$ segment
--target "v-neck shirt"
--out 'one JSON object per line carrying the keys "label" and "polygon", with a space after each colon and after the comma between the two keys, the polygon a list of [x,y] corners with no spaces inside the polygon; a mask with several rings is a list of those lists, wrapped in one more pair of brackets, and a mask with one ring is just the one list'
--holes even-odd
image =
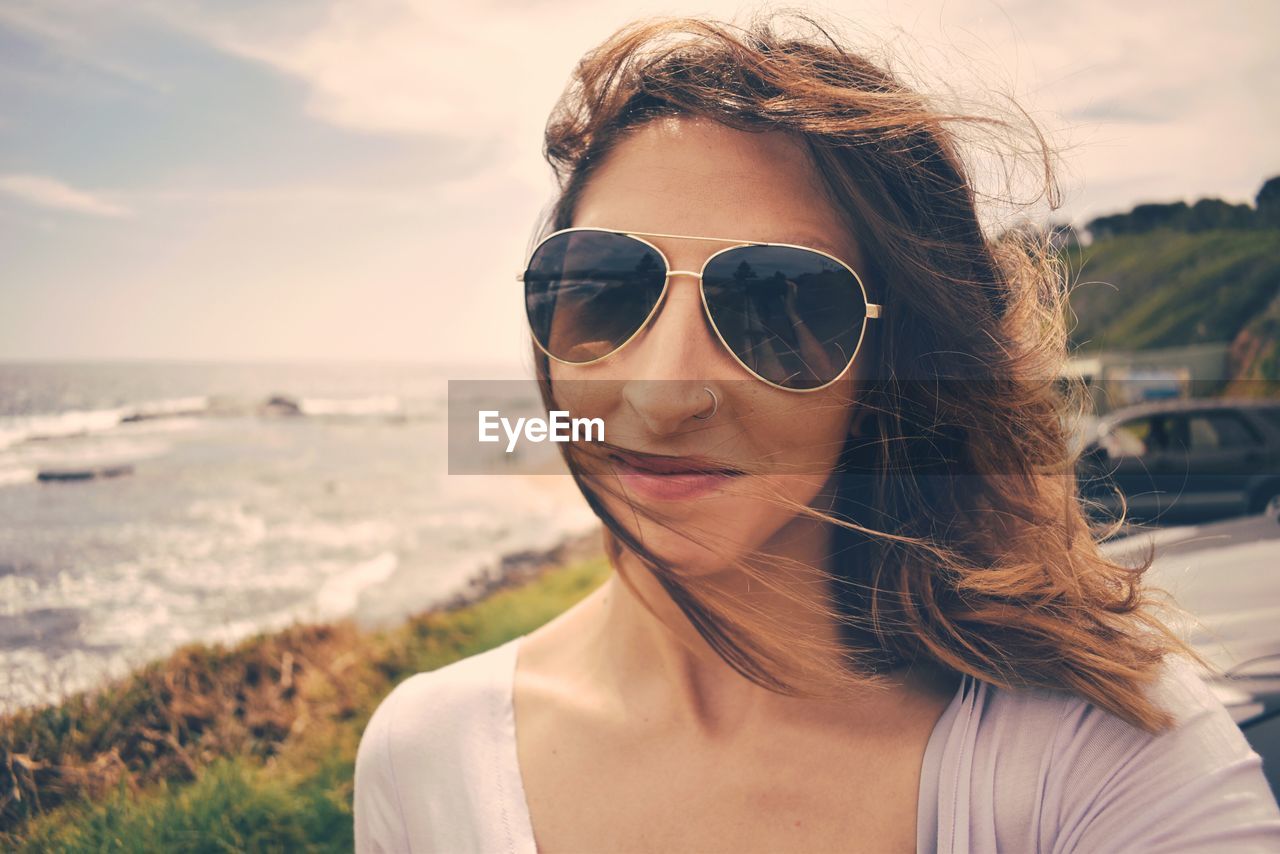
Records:
{"label": "v-neck shirt", "polygon": [[[1151,735],[1071,693],[1041,689],[1007,690],[965,674],[930,735],[922,761],[917,811],[917,853],[1128,851],[1280,852],[1280,810],[1262,772],[1261,761],[1223,705],[1184,657],[1168,657],[1150,696],[1178,720],[1174,729]],[[538,854],[518,759],[513,694],[520,635],[489,650],[405,679],[377,707],[362,735],[355,767],[354,828],[357,854],[380,852],[438,852],[442,854]]]}

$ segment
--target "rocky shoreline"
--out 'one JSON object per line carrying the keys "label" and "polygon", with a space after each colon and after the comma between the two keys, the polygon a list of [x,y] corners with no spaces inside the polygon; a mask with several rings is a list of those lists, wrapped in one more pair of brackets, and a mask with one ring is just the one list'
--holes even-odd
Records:
{"label": "rocky shoreline", "polygon": [[542,549],[525,549],[509,553],[499,558],[495,564],[486,567],[473,575],[458,592],[427,609],[431,611],[455,611],[476,603],[498,590],[516,586],[540,576],[545,571],[574,562],[604,555],[602,526],[585,533],[568,536],[553,547]]}

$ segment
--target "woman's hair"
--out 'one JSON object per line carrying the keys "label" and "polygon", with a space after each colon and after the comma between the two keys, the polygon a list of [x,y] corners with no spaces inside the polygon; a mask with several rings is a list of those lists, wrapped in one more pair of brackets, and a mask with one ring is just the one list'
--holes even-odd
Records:
{"label": "woman's hair", "polygon": [[[582,58],[547,124],[544,149],[561,189],[539,232],[571,227],[579,197],[616,143],[650,120],[673,116],[705,118],[742,131],[782,131],[801,144],[863,254],[862,278],[889,308],[858,356],[873,372],[860,386],[860,419],[841,452],[832,509],[792,508],[833,526],[832,571],[824,575],[826,613],[842,627],[836,657],[823,657],[813,640],[734,597],[708,595],[703,583],[654,554],[611,514],[586,478],[576,445],[560,445],[576,482],[604,526],[611,557],[625,547],[644,563],[709,645],[744,677],[776,691],[803,695],[801,673],[830,686],[880,686],[885,663],[922,660],[1008,688],[1031,686],[1070,691],[1150,732],[1173,722],[1145,694],[1163,657],[1177,650],[1205,662],[1153,613],[1153,591],[1140,581],[1152,558],[1135,567],[1106,560],[1079,497],[1067,423],[1083,405],[1081,391],[1060,379],[1066,356],[1066,276],[1046,234],[1023,228],[989,238],[979,220],[974,186],[961,158],[959,129],[1014,132],[1015,122],[938,108],[887,70],[846,49],[810,16],[796,15],[816,32],[808,37],[780,35],[775,17],[761,17],[746,27],[692,18],[648,19],[627,25]],[[1028,118],[1040,183],[1055,204],[1051,151]],[[785,593],[777,563],[743,561],[753,580]],[[534,364],[545,405],[554,401],[547,357],[534,347]]]}

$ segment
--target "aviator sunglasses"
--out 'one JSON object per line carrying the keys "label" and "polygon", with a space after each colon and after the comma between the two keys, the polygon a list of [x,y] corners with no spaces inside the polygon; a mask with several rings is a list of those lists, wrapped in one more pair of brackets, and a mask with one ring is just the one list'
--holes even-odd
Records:
{"label": "aviator sunglasses", "polygon": [[[826,252],[798,245],[717,238],[576,227],[555,232],[538,242],[523,273],[516,275],[524,283],[527,320],[536,345],[551,358],[566,364],[587,365],[614,354],[635,338],[658,312],[672,275],[698,277],[705,314],[721,343],[744,369],[769,385],[789,391],[817,391],[835,382],[850,368],[862,343],[867,320],[881,317],[882,306],[869,302],[864,284],[850,266]],[[708,256],[699,272],[672,269],[665,255],[644,237],[688,239],[737,244]]]}

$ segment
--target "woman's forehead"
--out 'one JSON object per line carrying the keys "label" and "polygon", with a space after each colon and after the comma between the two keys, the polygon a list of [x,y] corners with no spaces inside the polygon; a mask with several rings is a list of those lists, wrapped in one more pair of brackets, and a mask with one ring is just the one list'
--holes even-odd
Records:
{"label": "woman's forehead", "polygon": [[803,147],[790,137],[775,132],[748,133],[703,119],[660,119],[632,131],[612,149],[587,182],[575,208],[574,225],[607,227],[627,230],[795,244],[819,249],[855,264],[859,259],[858,243],[827,196],[821,179]]}

